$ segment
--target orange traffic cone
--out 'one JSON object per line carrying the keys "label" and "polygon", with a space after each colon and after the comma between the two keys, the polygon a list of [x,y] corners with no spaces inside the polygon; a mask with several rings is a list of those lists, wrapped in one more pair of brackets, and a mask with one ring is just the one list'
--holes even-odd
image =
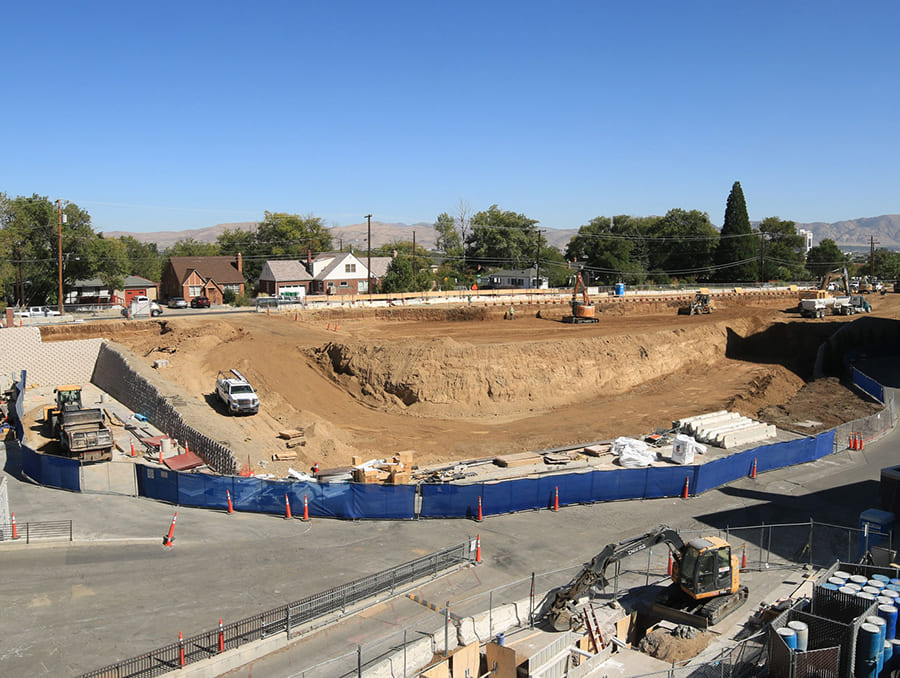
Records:
{"label": "orange traffic cone", "polygon": [[12,539],[18,539],[17,527],[16,520],[14,512],[11,515],[11,519]]}
{"label": "orange traffic cone", "polygon": [[480,495],[478,498],[477,516],[476,519],[477,522],[481,522],[483,520],[482,507],[482,500]]}
{"label": "orange traffic cone", "polygon": [[747,562],[746,543],[744,543],[740,570],[743,571],[747,571]]}
{"label": "orange traffic cone", "polygon": [[558,486],[556,486],[555,489],[554,496],[553,511],[558,511],[559,509],[559,493]]}
{"label": "orange traffic cone", "polygon": [[757,476],[757,460],[755,457],[751,469],[750,478],[754,480]]}
{"label": "orange traffic cone", "polygon": [[131,441],[130,446],[130,455],[131,457],[135,457],[135,451],[133,441]]}
{"label": "orange traffic cone", "polygon": [[481,548],[480,539],[480,535],[476,535],[476,548],[475,563],[482,563]]}
{"label": "orange traffic cone", "polygon": [[285,494],[285,519],[291,519],[292,517],[290,503],[288,495],[289,494]]}
{"label": "orange traffic cone", "polygon": [[218,652],[220,653],[224,652],[224,637],[223,622],[221,617],[219,621],[218,644]]}
{"label": "orange traffic cone", "polygon": [[303,517],[302,519],[305,523],[309,521],[308,503],[308,499],[306,494],[304,494],[303,509]]}
{"label": "orange traffic cone", "polygon": [[230,493],[230,490],[226,489],[227,505],[227,510],[228,514],[233,514],[233,505]]}
{"label": "orange traffic cone", "polygon": [[848,445],[848,449],[852,450],[856,450],[857,449],[856,444],[856,437],[855,433],[851,433],[849,437]]}
{"label": "orange traffic cone", "polygon": [[672,554],[670,551],[668,557],[667,572],[667,576],[672,576],[673,572],[673,559]]}
{"label": "orange traffic cone", "polygon": [[864,441],[863,437],[861,433],[858,433],[857,448],[859,450],[864,450]]}
{"label": "orange traffic cone", "polygon": [[179,663],[180,667],[185,667],[185,655],[183,635],[179,630],[179,637],[178,641],[179,645]]}
{"label": "orange traffic cone", "polygon": [[174,535],[173,537],[177,515],[177,510],[174,515],[167,535],[162,539],[163,546],[169,548],[173,546],[174,540]]}
{"label": "orange traffic cone", "polygon": [[685,484],[683,489],[682,498],[686,499],[689,495],[689,477],[686,477]]}

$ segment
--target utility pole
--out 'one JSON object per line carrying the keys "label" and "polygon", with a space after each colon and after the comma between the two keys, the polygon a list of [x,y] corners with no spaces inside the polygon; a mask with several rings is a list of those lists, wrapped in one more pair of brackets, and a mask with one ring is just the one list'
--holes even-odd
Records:
{"label": "utility pole", "polygon": [[57,199],[58,213],[58,308],[60,316],[64,315],[63,300],[63,283],[62,260],[62,232],[63,216],[62,212],[61,199]]}
{"label": "utility pole", "polygon": [[870,235],[870,280],[874,285],[875,275],[875,244],[874,235]]}
{"label": "utility pole", "polygon": [[539,289],[541,285],[541,244],[542,230],[538,228],[537,249],[537,277],[536,284]]}
{"label": "utility pole", "polygon": [[414,229],[412,233],[413,237],[412,244],[413,244],[412,253],[412,267],[414,278],[414,282],[416,277],[416,233]]}
{"label": "utility pole", "polygon": [[371,222],[372,214],[368,214],[365,216],[368,225],[367,232],[367,286],[370,298],[370,303],[372,300],[372,285],[371,262]]}

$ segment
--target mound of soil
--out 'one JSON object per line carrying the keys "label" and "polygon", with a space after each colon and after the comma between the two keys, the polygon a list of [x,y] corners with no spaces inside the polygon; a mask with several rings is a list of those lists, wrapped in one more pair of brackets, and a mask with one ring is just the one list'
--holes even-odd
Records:
{"label": "mound of soil", "polygon": [[671,663],[676,663],[686,661],[695,657],[707,647],[715,639],[715,635],[709,632],[699,631],[692,638],[675,636],[668,629],[658,628],[646,635],[639,644],[638,649],[642,652],[660,660]]}
{"label": "mound of soil", "polygon": [[[518,308],[515,321],[503,320],[504,307],[346,309],[277,315],[237,313],[173,316],[164,320],[112,321],[42,328],[44,341],[102,336],[123,344],[146,366],[163,355],[171,366],[157,372],[181,396],[192,401],[191,424],[215,438],[228,440],[240,465],[249,458],[256,471],[285,475],[289,466],[306,469],[317,461],[322,468],[347,465],[353,455],[381,459],[401,450],[415,450],[420,465],[595,441],[650,432],[680,418],[729,407],[790,429],[791,422],[814,419],[826,427],[870,413],[873,406],[833,380],[804,385],[817,341],[847,319],[819,321],[786,320],[783,298],[754,305],[726,304],[709,316],[678,316],[675,302],[612,304],[598,325],[567,325],[552,318],[566,314],[565,304],[537,309]],[[212,395],[217,372],[235,367],[249,378],[261,395],[261,414],[228,421]],[[294,462],[271,462],[271,455],[286,450],[276,434],[286,428],[305,428],[307,443]],[[900,295],[886,315],[894,318],[900,310]]]}

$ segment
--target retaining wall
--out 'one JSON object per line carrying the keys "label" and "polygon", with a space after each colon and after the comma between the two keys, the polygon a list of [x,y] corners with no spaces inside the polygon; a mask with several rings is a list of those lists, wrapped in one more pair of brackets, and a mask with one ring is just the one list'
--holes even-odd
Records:
{"label": "retaining wall", "polygon": [[105,340],[99,338],[43,343],[39,327],[13,327],[0,330],[0,375],[6,375],[17,381],[20,370],[27,370],[29,384],[56,386],[60,384],[72,383],[83,384],[90,381],[100,348]]}

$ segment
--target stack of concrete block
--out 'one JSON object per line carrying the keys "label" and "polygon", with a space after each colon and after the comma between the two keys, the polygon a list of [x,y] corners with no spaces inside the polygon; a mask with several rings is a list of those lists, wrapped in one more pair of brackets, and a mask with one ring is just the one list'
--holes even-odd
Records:
{"label": "stack of concrete block", "polygon": [[[5,379],[17,378],[23,369],[27,372],[26,385],[41,385],[54,386],[71,383],[82,384],[90,382],[99,351],[104,340],[99,338],[46,343],[42,342],[39,327],[12,327],[0,330],[0,374]],[[0,384],[6,389],[9,383]]]}
{"label": "stack of concrete block", "polygon": [[776,437],[777,433],[775,426],[763,423],[743,416],[738,413],[724,410],[688,418],[673,422],[678,429],[692,435],[698,440],[726,449],[738,446],[757,442]]}

